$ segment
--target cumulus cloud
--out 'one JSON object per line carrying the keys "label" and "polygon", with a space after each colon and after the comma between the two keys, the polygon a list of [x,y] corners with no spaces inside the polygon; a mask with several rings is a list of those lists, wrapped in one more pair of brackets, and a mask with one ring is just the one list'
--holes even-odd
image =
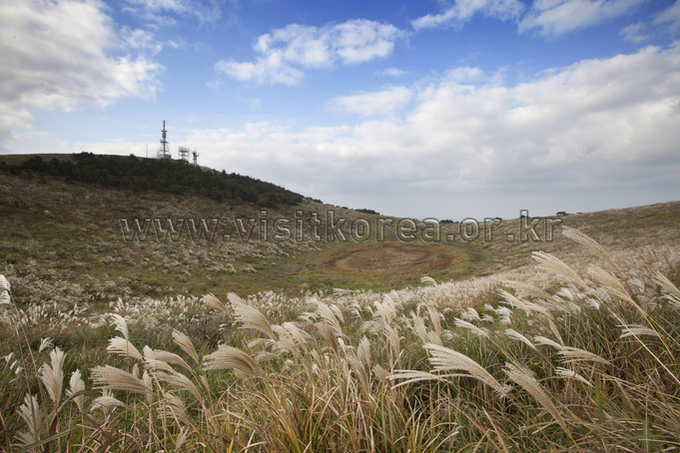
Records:
{"label": "cumulus cloud", "polygon": [[680,53],[651,46],[632,54],[583,61],[537,74],[532,81],[510,86],[476,68],[454,68],[441,78],[425,86],[397,87],[345,97],[343,107],[368,115],[371,100],[412,93],[412,106],[402,118],[374,119],[339,127],[296,130],[270,123],[251,123],[240,129],[196,130],[183,140],[201,149],[203,162],[214,167],[241,172],[329,200],[352,200],[364,206],[370,197],[395,200],[420,199],[422,208],[462,201],[463,194],[477,200],[485,193],[540,193],[546,200],[559,198],[565,190],[587,193],[607,187],[634,195],[641,185],[676,187],[680,161],[676,146],[680,139]]}
{"label": "cumulus cloud", "polygon": [[258,83],[279,83],[294,85],[304,76],[303,69],[331,67],[338,63],[345,64],[356,64],[387,56],[392,53],[396,41],[405,36],[404,32],[391,25],[368,20],[352,20],[339,24],[331,24],[321,27],[293,24],[260,36],[254,44],[253,49],[258,55],[254,62],[219,61],[215,66],[215,70],[242,81],[254,80]]}
{"label": "cumulus cloud", "polygon": [[539,34],[548,37],[555,37],[571,31],[584,28],[610,20],[630,12],[646,0],[535,0],[528,14],[523,18],[519,25],[519,31],[527,31],[537,28]]}
{"label": "cumulus cloud", "polygon": [[158,50],[150,33],[126,29],[117,32],[110,17],[103,13],[107,6],[96,0],[28,0],[19,2],[0,2],[0,52],[3,56],[3,63],[0,68],[0,142],[6,143],[16,137],[10,128],[15,125],[30,126],[32,118],[31,111],[38,109],[69,111],[87,106],[104,107],[122,96],[153,97],[159,85],[155,75],[163,68],[149,56]]}
{"label": "cumulus cloud", "polygon": [[396,109],[402,107],[411,101],[413,94],[412,90],[408,88],[399,86],[395,86],[376,92],[363,93],[335,98],[328,102],[331,109],[342,110],[367,116],[379,114],[386,115],[392,115]]}
{"label": "cumulus cloud", "polygon": [[455,25],[464,22],[468,21],[476,14],[480,14],[489,17],[505,20],[518,19],[525,8],[523,4],[518,0],[456,0],[445,12],[435,15],[429,14],[412,21],[412,25],[415,30]]}

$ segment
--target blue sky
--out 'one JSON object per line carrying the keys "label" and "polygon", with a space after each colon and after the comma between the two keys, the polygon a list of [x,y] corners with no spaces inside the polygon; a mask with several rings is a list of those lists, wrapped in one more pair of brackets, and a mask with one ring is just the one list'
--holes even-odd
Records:
{"label": "blue sky", "polygon": [[260,178],[335,205],[374,209],[386,215],[445,218],[517,217],[521,208],[533,215],[554,215],[557,211],[584,212],[680,199],[680,2],[632,0],[446,0],[387,2],[242,0],[0,0],[0,153],[60,153],[83,152],[144,156],[156,154],[162,123],[165,119],[172,153],[182,144],[200,152],[199,164]]}

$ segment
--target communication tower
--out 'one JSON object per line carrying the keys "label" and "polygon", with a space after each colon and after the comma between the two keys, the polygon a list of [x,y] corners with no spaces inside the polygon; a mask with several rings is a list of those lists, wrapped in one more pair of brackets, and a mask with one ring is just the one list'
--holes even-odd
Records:
{"label": "communication tower", "polygon": [[162,138],[160,139],[161,146],[158,151],[157,158],[166,159],[171,159],[172,157],[169,148],[167,138],[167,131],[165,125],[165,120],[163,120]]}
{"label": "communication tower", "polygon": [[179,159],[185,161],[185,162],[189,162],[189,158],[190,150],[188,147],[180,146],[178,149]]}
{"label": "communication tower", "polygon": [[194,151],[192,152],[193,158],[193,164],[198,166],[197,159],[199,156],[199,155],[198,151]]}

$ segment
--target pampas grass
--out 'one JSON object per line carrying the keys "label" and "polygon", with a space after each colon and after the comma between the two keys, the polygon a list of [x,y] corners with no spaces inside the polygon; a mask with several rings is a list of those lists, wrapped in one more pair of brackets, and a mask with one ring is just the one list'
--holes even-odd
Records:
{"label": "pampas grass", "polygon": [[568,432],[567,424],[562,415],[546,392],[526,368],[507,362],[505,372],[511,381],[516,383],[531,395],[550,413],[564,430]]}
{"label": "pampas grass", "polygon": [[99,366],[92,369],[92,377],[96,385],[107,390],[120,390],[133,393],[152,394],[153,390],[152,386],[130,373],[126,371],[107,365],[105,366]]}
{"label": "pampas grass", "polygon": [[[344,292],[341,296],[321,293],[293,298],[267,293],[242,298],[229,293],[227,305],[212,295],[133,303],[123,299],[111,305],[114,315],[98,314],[82,330],[99,345],[97,353],[87,357],[85,348],[64,359],[63,338],[46,329],[37,334],[15,335],[21,347],[6,356],[6,387],[16,409],[2,415],[10,439],[22,448],[81,453],[86,451],[295,452],[574,451],[671,451],[680,446],[676,438],[680,428],[679,342],[680,298],[676,283],[656,270],[665,268],[642,261],[639,269],[613,268],[605,255],[584,236],[568,233],[607,262],[606,268],[570,265],[546,252],[535,255],[543,270],[453,283],[444,282],[384,293],[365,291]],[[10,301],[4,316],[26,322],[5,324],[5,328],[35,330],[47,325],[51,308],[43,306],[24,313]],[[37,346],[48,335],[59,348]],[[9,295],[9,283],[0,278],[0,293]],[[677,271],[676,259],[668,258],[666,271]],[[62,388],[69,371],[68,389]],[[225,323],[224,314],[235,321]]]}
{"label": "pampas grass", "polygon": [[262,377],[262,371],[259,365],[248,354],[241,350],[230,346],[222,345],[214,352],[208,355],[203,358],[203,370],[214,370],[229,369],[233,370],[240,379],[245,380]]}

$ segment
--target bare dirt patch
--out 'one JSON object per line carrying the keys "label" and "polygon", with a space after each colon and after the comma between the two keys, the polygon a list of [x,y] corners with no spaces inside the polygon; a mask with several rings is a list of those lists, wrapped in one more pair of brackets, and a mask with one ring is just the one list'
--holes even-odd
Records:
{"label": "bare dirt patch", "polygon": [[406,270],[414,267],[428,269],[443,269],[450,266],[452,262],[460,259],[453,250],[437,245],[407,244],[402,243],[366,244],[346,251],[338,257],[334,258],[326,263],[329,267],[345,271],[373,271],[378,272],[390,270]]}

